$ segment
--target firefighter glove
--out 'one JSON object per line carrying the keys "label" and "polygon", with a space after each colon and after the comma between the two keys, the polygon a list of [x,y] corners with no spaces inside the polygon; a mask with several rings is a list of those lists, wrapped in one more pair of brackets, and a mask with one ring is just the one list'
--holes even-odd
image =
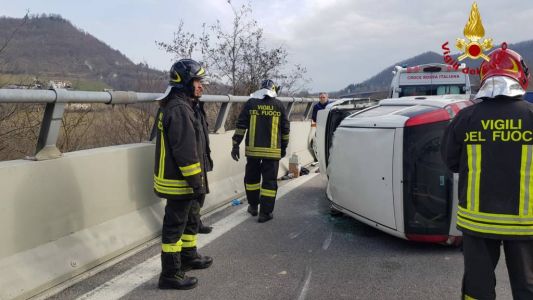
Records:
{"label": "firefighter glove", "polygon": [[281,158],[285,157],[286,155],[286,148],[282,148],[281,151]]}
{"label": "firefighter glove", "polygon": [[231,157],[236,161],[238,161],[240,157],[239,151],[239,147],[238,146],[234,146],[232,149],[231,153]]}

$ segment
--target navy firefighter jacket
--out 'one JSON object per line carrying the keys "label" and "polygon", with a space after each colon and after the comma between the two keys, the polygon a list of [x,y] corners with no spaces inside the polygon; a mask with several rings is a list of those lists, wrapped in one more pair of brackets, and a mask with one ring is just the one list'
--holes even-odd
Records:
{"label": "navy firefighter jacket", "polygon": [[533,105],[519,98],[499,96],[493,99],[488,99],[460,111],[445,131],[441,145],[442,158],[450,170],[459,174],[459,203],[456,227],[465,233],[482,237],[489,237],[503,239],[533,239]]}

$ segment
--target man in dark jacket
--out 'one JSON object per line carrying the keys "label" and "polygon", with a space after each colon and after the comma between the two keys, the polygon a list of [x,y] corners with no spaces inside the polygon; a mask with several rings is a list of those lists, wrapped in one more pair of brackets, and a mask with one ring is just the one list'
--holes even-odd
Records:
{"label": "man in dark jacket", "polygon": [[252,216],[256,216],[260,207],[258,222],[263,223],[273,218],[274,205],[277,191],[277,176],[279,165],[279,160],[286,155],[286,150],[289,140],[290,125],[282,102],[275,98],[279,89],[272,80],[263,80],[261,89],[252,94],[250,98],[246,103],[239,115],[233,140],[233,147],[231,155],[234,160],[238,161],[240,157],[239,146],[246,134],[246,146],[245,153],[247,160],[244,180],[247,199],[249,204],[248,211]]}
{"label": "man in dark jacket", "polygon": [[317,117],[318,111],[325,109],[330,102],[329,101],[328,94],[325,92],[320,92],[319,95],[319,102],[317,103],[313,106],[312,115],[312,127],[316,127]]}
{"label": "man in dark jacket", "polygon": [[463,299],[495,299],[495,270],[500,254],[501,243],[503,244],[512,291],[513,299],[533,299],[533,105],[521,99],[528,85],[529,71],[518,53],[506,48],[506,44],[489,54],[490,61],[484,61],[481,66],[481,88],[476,96],[481,102],[461,110],[448,127],[443,137],[441,150],[443,159],[452,172],[459,173],[459,203],[457,219],[457,226],[463,233],[464,272],[462,289]]}
{"label": "man in dark jacket", "polygon": [[325,109],[330,102],[328,94],[325,92],[319,92],[319,102],[314,105],[312,110],[311,123],[311,129],[309,135],[309,150],[312,154],[315,162],[318,162],[317,154],[315,150],[316,146],[316,139],[317,115],[319,111]]}
{"label": "man in dark jacket", "polygon": [[197,284],[197,278],[186,276],[184,272],[191,269],[199,269],[208,268],[212,263],[212,257],[198,255],[196,246],[201,204],[209,191],[206,172],[212,170],[212,163],[209,153],[209,142],[207,124],[199,104],[199,99],[202,95],[203,89],[201,81],[205,75],[205,71],[199,63],[190,59],[182,59],[172,65],[170,72],[170,79],[169,86],[163,96],[157,99],[161,101],[160,108],[156,119],[157,125],[157,136],[154,175],[154,191],[159,197],[167,199],[162,231],[162,251],[161,255],[162,271],[159,280],[159,289],[193,289]]}

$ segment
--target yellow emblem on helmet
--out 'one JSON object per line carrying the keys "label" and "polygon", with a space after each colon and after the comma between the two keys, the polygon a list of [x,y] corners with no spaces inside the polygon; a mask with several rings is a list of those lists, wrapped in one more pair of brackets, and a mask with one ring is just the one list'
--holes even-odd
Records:
{"label": "yellow emblem on helmet", "polygon": [[180,75],[178,74],[180,73],[174,72],[173,72],[176,78],[169,81],[172,81],[170,82],[180,83],[182,80]]}

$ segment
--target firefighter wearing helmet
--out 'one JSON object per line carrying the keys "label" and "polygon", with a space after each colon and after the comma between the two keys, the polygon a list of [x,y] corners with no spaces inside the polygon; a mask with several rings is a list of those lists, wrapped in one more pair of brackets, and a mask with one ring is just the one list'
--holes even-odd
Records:
{"label": "firefighter wearing helmet", "polygon": [[247,101],[239,115],[233,140],[232,158],[236,161],[240,159],[239,146],[242,140],[246,137],[245,146],[245,154],[247,158],[244,181],[246,194],[249,205],[248,211],[253,217],[259,214],[258,222],[263,223],[272,219],[277,189],[277,177],[280,159],[286,155],[286,150],[289,140],[290,124],[283,103],[276,98],[280,88],[271,80],[264,80],[259,90],[250,95],[251,98]]}
{"label": "firefighter wearing helmet", "polygon": [[460,111],[447,128],[442,141],[441,151],[443,159],[451,171],[459,173],[459,204],[457,216],[457,226],[463,233],[464,272],[462,289],[463,299],[495,299],[495,268],[499,258],[502,243],[504,251],[514,299],[533,299],[533,104],[522,100],[529,81],[529,71],[520,55],[503,44],[501,48],[495,50],[489,54],[490,61],[484,61],[481,66],[481,87],[476,97],[480,102]]}
{"label": "firefighter wearing helmet", "polygon": [[173,64],[170,70],[170,77],[169,86],[163,95],[155,100],[160,101],[160,108],[156,118],[157,132],[154,174],[154,191],[159,197],[167,199],[162,229],[162,251],[161,255],[162,269],[158,284],[160,289],[193,289],[197,284],[197,278],[185,276],[185,272],[191,269],[201,269],[208,268],[212,263],[212,258],[200,255],[197,251],[197,236],[200,220],[200,208],[209,190],[206,173],[212,169],[209,146],[208,129],[204,113],[200,105],[199,100],[203,92],[202,80],[205,76],[205,69],[197,62],[190,59],[182,59]]}

